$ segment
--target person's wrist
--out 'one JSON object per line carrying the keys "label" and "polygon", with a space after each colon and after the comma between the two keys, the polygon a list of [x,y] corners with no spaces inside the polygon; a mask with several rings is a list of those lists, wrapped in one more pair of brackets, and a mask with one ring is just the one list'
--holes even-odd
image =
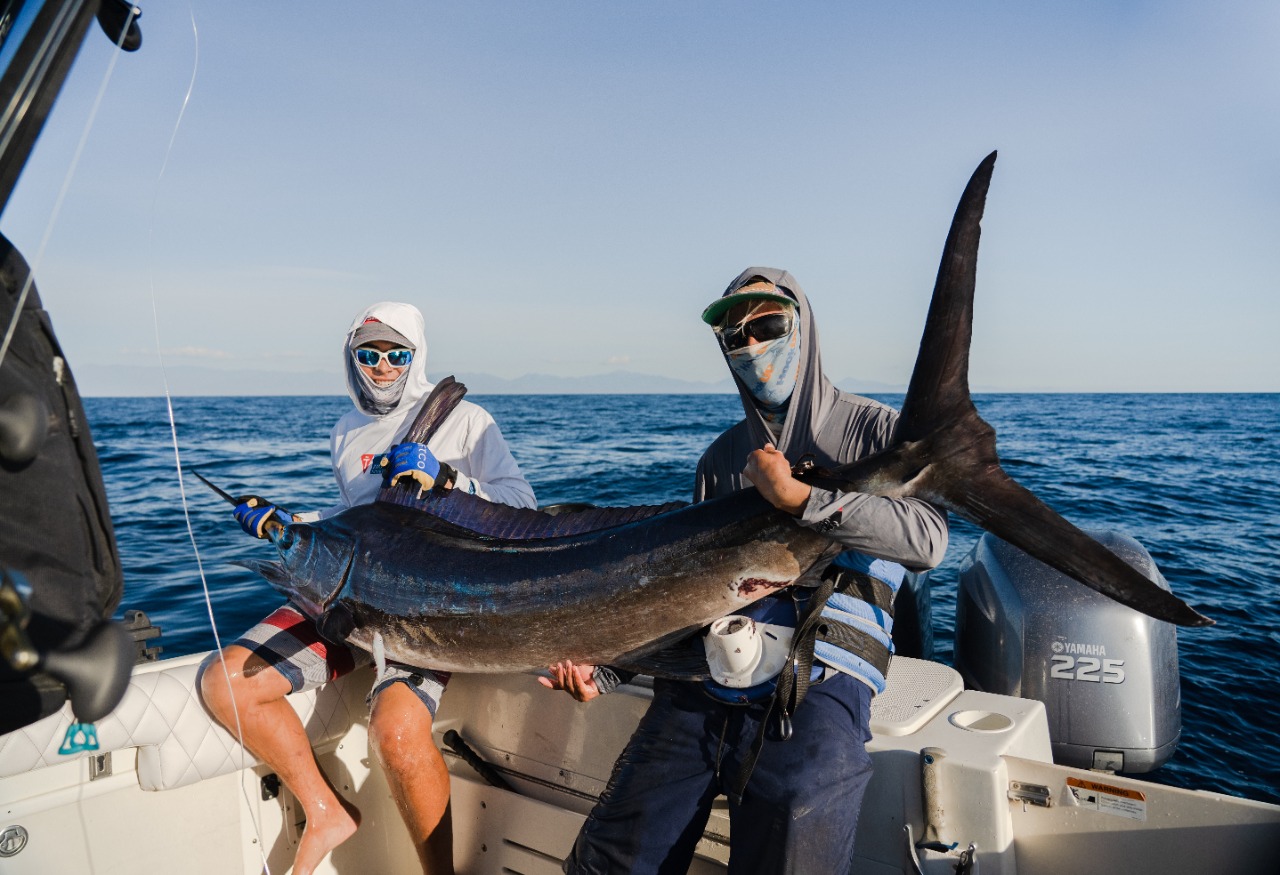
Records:
{"label": "person's wrist", "polygon": [[808,504],[809,498],[812,492],[812,487],[807,484],[797,481],[792,481],[792,486],[788,488],[785,494],[780,496],[782,500],[778,507],[794,516],[802,516]]}

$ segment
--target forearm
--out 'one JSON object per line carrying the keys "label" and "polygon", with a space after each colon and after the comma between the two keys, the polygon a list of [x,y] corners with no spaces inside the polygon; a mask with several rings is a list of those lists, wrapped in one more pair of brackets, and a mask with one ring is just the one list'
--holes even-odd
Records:
{"label": "forearm", "polygon": [[942,561],[948,544],[948,527],[945,513],[927,502],[916,498],[896,499],[859,493],[840,493],[814,488],[799,520],[801,525],[819,530],[845,547],[899,563],[913,570],[923,570],[934,567]]}

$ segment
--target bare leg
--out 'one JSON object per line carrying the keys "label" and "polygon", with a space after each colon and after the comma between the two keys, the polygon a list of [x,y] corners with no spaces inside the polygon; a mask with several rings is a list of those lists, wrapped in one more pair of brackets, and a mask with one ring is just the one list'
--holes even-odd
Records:
{"label": "bare leg", "polygon": [[242,732],[244,745],[256,756],[273,769],[298,800],[306,817],[306,826],[295,859],[293,875],[310,875],[325,856],[354,833],[359,823],[359,811],[339,797],[319,768],[301,720],[284,698],[292,688],[284,676],[246,648],[234,644],[224,649],[221,661],[216,655],[205,664],[200,680],[202,698],[207,708],[234,736]]}
{"label": "bare leg", "polygon": [[417,850],[425,873],[429,875],[449,875],[453,873],[451,816],[449,806],[449,773],[432,736],[431,712],[405,683],[394,683],[376,696],[370,722],[370,736],[375,752],[383,766],[390,788]]}

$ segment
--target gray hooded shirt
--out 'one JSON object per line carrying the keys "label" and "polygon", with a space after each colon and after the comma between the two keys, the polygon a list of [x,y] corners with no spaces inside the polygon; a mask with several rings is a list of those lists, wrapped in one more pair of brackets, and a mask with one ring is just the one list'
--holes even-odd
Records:
{"label": "gray hooded shirt", "polygon": [[[772,442],[792,464],[809,455],[818,466],[828,467],[855,461],[887,447],[898,415],[895,410],[873,400],[838,390],[822,371],[816,323],[804,292],[788,272],[774,268],[752,267],[742,272],[725,290],[725,296],[761,276],[796,301],[802,347],[798,379],[780,435],[775,440],[747,387],[735,377],[746,417],[716,439],[697,464],[694,501],[727,494],[752,485],[741,476],[749,453]],[[914,498],[896,499],[854,492],[836,492],[814,488],[798,524],[818,528],[845,547],[918,570],[935,567],[944,556],[949,535],[945,513],[927,502]]]}

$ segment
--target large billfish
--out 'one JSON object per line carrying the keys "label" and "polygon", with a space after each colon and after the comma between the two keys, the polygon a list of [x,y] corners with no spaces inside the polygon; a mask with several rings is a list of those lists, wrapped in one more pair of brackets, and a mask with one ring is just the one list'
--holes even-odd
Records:
{"label": "large billfish", "polygon": [[[377,500],[317,523],[289,525],[271,535],[281,561],[244,561],[319,623],[325,634],[410,664],[467,672],[508,672],[538,669],[562,659],[685,676],[706,672],[701,649],[666,646],[781,587],[815,581],[840,547],[768,504],[753,488],[688,506],[603,508],[560,514],[504,507],[458,491],[417,497],[411,489],[384,489]],[[945,247],[918,356],[890,449],[849,465],[796,472],[802,480],[829,488],[895,497],[914,496],[948,509],[1099,592],[1157,619],[1195,627],[1213,622],[1143,575],[1015,483],[1000,467],[993,428],[979,417],[970,398],[967,375],[980,224],[995,158],[994,152],[979,165],[960,200]],[[466,388],[446,378],[427,401],[405,440],[424,441],[460,399]]]}

